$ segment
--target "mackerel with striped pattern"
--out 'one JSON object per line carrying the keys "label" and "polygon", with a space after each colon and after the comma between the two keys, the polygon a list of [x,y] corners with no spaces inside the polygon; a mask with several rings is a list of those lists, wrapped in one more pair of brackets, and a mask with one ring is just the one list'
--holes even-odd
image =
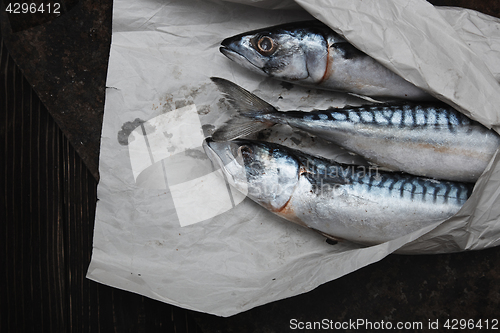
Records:
{"label": "mackerel with striped pattern", "polygon": [[205,141],[204,148],[207,154],[214,164],[220,167],[231,184],[254,201],[279,216],[297,224],[313,229],[330,238],[338,240],[343,239],[362,244],[369,245],[381,243],[400,237],[435,223],[445,220],[458,212],[472,192],[472,185],[467,183],[434,180],[402,173],[387,172],[361,166],[340,164],[277,144],[241,139],[227,142]]}
{"label": "mackerel with striped pattern", "polygon": [[410,103],[387,105],[385,104],[312,111],[278,111],[273,106],[233,83],[224,79],[212,78],[233,106],[235,113],[232,119],[213,134],[213,140],[220,141],[229,140],[261,130],[277,124],[285,124],[337,144],[362,156],[372,163],[397,171],[402,171],[416,175],[439,179],[467,182],[475,182],[482,173],[500,145],[500,136],[495,132],[472,120],[444,103]]}

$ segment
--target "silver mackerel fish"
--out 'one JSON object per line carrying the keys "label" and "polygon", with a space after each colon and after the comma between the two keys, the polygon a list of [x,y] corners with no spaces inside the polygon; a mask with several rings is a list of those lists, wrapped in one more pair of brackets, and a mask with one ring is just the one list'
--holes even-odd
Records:
{"label": "silver mackerel fish", "polygon": [[439,179],[467,182],[475,182],[482,173],[500,145],[500,137],[497,133],[470,119],[461,113],[443,103],[426,103],[380,104],[357,107],[336,108],[308,112],[300,111],[278,111],[271,105],[232,82],[219,78],[211,78],[233,106],[234,115],[227,123],[219,128],[211,137],[216,141],[226,141],[250,134],[277,124],[286,124],[339,145],[362,156],[372,163],[397,171],[402,171],[416,175]]}
{"label": "silver mackerel fish", "polygon": [[381,243],[400,237],[436,222],[443,221],[458,212],[472,192],[472,185],[465,183],[441,181],[399,173],[385,172],[352,165],[342,165],[276,144],[240,139],[227,142],[216,142],[209,139],[203,143],[204,150],[214,165],[220,167],[229,183],[254,201],[282,218],[317,231],[329,238],[337,240],[346,240],[361,244],[370,245]]}
{"label": "silver mackerel fish", "polygon": [[226,56],[240,65],[252,71],[287,82],[317,88],[351,93],[378,98],[399,98],[413,100],[429,100],[433,99],[428,93],[402,78],[369,56],[359,50],[325,25],[318,21],[306,21],[286,24],[243,33],[226,39],[222,41],[220,51]]}

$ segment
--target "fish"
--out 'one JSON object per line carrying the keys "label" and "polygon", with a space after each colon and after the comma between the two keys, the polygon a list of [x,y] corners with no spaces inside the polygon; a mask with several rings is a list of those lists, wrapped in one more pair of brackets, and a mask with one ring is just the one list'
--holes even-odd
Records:
{"label": "fish", "polygon": [[355,47],[327,26],[319,21],[301,21],[250,31],[227,38],[222,41],[219,49],[221,53],[234,62],[251,71],[290,83],[314,88],[351,93],[355,95],[386,99],[429,100],[435,100],[430,94],[401,77]]}
{"label": "fish", "polygon": [[220,78],[211,78],[230,103],[235,114],[212,134],[213,141],[226,141],[249,135],[277,124],[285,124],[336,144],[363,157],[375,165],[382,166],[394,171],[402,171],[415,175],[438,179],[465,182],[475,182],[483,172],[500,145],[500,136],[494,131],[471,119],[444,103],[428,102],[409,102],[390,104],[375,104],[356,107],[332,108],[324,110],[314,110],[309,112],[293,110],[289,111],[279,111],[270,104],[248,91],[230,81]]}
{"label": "fish", "polygon": [[204,151],[215,167],[220,167],[225,178],[231,185],[261,206],[284,219],[315,231],[330,239],[337,241],[347,241],[368,246],[383,243],[411,233],[431,224],[446,220],[458,212],[472,193],[473,185],[468,183],[442,181],[400,173],[382,171],[375,168],[338,163],[278,144],[256,140],[238,139],[232,141],[218,142],[208,138],[203,143]]}

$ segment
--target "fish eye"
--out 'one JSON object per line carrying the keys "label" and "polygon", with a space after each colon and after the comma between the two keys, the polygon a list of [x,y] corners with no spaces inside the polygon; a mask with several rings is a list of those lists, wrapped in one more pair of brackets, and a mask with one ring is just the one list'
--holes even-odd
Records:
{"label": "fish eye", "polygon": [[257,41],[255,44],[257,51],[261,54],[265,56],[270,55],[276,51],[278,45],[275,43],[273,39],[268,36],[261,36]]}

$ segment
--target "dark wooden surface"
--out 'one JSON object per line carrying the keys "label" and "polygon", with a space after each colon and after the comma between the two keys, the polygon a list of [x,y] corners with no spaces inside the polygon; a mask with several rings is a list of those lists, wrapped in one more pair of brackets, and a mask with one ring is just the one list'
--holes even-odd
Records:
{"label": "dark wooden surface", "polygon": [[[0,51],[0,99],[1,169],[1,223],[2,227],[0,332],[288,332],[290,320],[315,321],[326,319],[344,321],[362,318],[372,321],[412,321],[425,323],[437,320],[442,324],[448,319],[462,319],[485,320],[500,319],[500,249],[437,256],[390,256],[382,261],[324,285],[306,294],[262,306],[229,318],[224,318],[188,311],[134,294],[95,283],[84,278],[91,256],[95,208],[98,153],[110,35],[111,1],[82,1],[67,1],[66,14],[50,21],[16,21],[13,29],[2,11],[2,35],[15,60],[10,58],[3,42]],[[500,1],[439,1],[434,4],[458,5],[478,9],[493,16],[500,16]]]}
{"label": "dark wooden surface", "polygon": [[0,332],[201,332],[188,311],[124,291],[102,285],[86,279],[85,275],[91,258],[97,182],[8,54],[2,42],[0,52],[0,108],[1,112],[0,131],[1,138],[0,161],[1,217],[1,293],[0,297],[1,309]]}

